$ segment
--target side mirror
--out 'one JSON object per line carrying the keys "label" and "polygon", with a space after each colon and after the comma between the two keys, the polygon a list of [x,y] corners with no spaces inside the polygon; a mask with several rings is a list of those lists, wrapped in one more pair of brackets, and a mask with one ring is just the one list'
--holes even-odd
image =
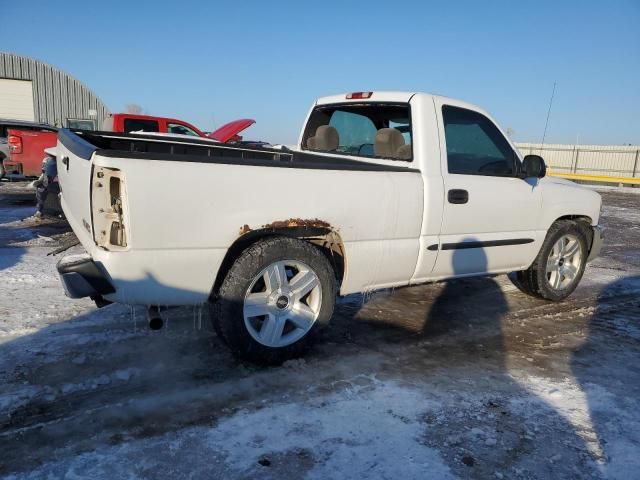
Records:
{"label": "side mirror", "polygon": [[543,178],[546,174],[546,165],[543,158],[537,155],[526,155],[523,160],[522,167],[522,175],[524,178],[528,178],[532,177],[537,178]]}

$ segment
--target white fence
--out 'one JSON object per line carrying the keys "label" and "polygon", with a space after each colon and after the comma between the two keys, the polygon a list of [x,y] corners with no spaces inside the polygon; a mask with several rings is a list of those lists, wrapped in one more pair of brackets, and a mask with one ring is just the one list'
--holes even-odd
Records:
{"label": "white fence", "polygon": [[567,145],[555,144],[549,144],[515,143],[522,155],[533,154],[542,156],[552,172],[621,177],[640,177],[640,146]]}

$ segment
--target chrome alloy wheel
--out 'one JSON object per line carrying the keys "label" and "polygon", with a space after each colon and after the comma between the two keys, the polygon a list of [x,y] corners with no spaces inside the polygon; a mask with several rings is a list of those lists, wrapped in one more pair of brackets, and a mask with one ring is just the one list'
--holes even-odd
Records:
{"label": "chrome alloy wheel", "polygon": [[582,265],[583,255],[582,247],[577,237],[571,234],[568,234],[563,236],[556,242],[551,250],[547,261],[546,272],[546,276],[550,286],[555,290],[563,290],[569,287],[575,280]]}
{"label": "chrome alloy wheel", "polygon": [[271,264],[259,273],[252,281],[245,295],[243,309],[245,325],[252,338],[264,346],[276,348],[287,346],[302,338],[310,331],[319,315],[322,303],[322,286],[316,273],[306,264],[293,260],[282,260]]}

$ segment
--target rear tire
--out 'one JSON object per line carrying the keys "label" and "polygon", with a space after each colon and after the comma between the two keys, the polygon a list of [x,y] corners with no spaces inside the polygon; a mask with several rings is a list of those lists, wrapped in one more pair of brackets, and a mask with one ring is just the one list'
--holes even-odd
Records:
{"label": "rear tire", "polygon": [[575,290],[583,275],[588,255],[588,248],[587,233],[584,226],[578,222],[570,220],[560,220],[551,225],[539,253],[533,263],[527,270],[516,272],[511,275],[512,282],[523,292],[536,297],[554,301],[559,301],[565,299]]}
{"label": "rear tire", "polygon": [[278,365],[287,360],[298,357],[305,353],[312,344],[319,329],[328,324],[333,313],[336,293],[336,280],[333,269],[325,256],[317,248],[305,241],[287,237],[271,237],[257,242],[245,250],[234,262],[223,282],[210,310],[215,329],[236,356],[259,364]]}

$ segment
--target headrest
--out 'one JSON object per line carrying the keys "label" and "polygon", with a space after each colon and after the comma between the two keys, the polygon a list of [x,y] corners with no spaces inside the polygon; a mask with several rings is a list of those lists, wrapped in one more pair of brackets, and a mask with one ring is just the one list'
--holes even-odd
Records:
{"label": "headrest", "polygon": [[307,140],[307,147],[314,150],[325,151],[332,151],[337,149],[339,145],[339,136],[337,131],[334,127],[327,125],[322,125],[317,128],[315,135]]}
{"label": "headrest", "polygon": [[374,146],[374,155],[380,157],[397,158],[399,149],[405,145],[404,138],[399,130],[392,128],[383,128],[378,130],[376,134]]}
{"label": "headrest", "polygon": [[406,144],[402,146],[396,151],[395,159],[396,158],[397,158],[401,160],[411,160],[412,158],[412,149],[410,144]]}

